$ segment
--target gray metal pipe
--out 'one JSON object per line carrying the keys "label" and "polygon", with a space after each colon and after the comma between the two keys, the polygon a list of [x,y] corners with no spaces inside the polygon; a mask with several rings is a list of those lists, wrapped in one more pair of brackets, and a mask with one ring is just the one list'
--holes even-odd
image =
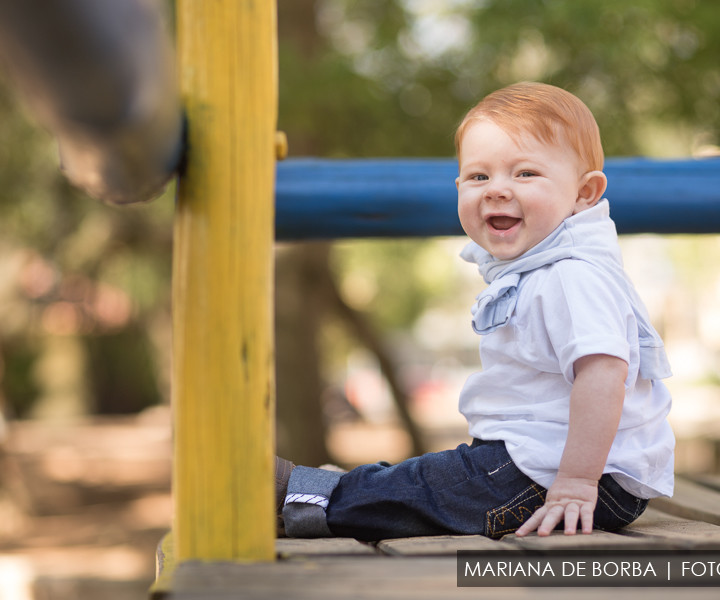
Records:
{"label": "gray metal pipe", "polygon": [[182,116],[176,82],[175,60],[163,2],[152,0],[0,0],[0,59],[31,113],[58,139],[61,167],[71,182],[96,198],[110,203],[121,204],[150,200],[160,194],[177,169],[182,153]]}

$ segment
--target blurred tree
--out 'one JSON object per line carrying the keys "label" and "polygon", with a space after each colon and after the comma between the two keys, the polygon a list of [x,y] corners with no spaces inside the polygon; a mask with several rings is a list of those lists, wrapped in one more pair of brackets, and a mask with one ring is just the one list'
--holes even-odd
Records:
{"label": "blurred tree", "polygon": [[[59,172],[54,140],[32,123],[5,84],[0,86],[0,270],[5,276],[0,289],[0,391],[11,414],[24,417],[35,413],[76,415],[85,411],[100,413],[129,413],[156,403],[162,399],[154,366],[152,341],[148,334],[167,317],[172,204],[166,199],[151,206],[120,210],[97,204],[71,188]],[[79,400],[60,410],[42,408],[37,404],[58,396],[52,390],[59,378],[74,370],[86,376],[91,395],[76,389]],[[54,338],[74,338],[79,345],[74,360],[59,363],[51,358],[59,352],[68,360],[67,345],[50,343]],[[125,401],[108,401],[118,395],[118,381],[123,381]],[[98,356],[114,355],[102,368],[96,368]],[[117,353],[119,339],[124,340],[129,351]],[[133,360],[145,363],[130,369]]]}
{"label": "blurred tree", "polygon": [[[317,3],[319,29],[352,72],[367,79],[366,89],[377,99],[362,123],[377,117],[380,127],[363,127],[352,145],[354,155],[450,155],[452,128],[466,109],[490,91],[520,80],[540,80],[565,87],[584,99],[597,116],[608,155],[625,155],[640,152],[658,154],[647,134],[650,129],[667,128],[681,137],[673,147],[672,152],[689,152],[693,143],[717,139],[720,116],[720,71],[716,59],[720,43],[720,14],[712,4],[691,0],[658,0],[577,2],[572,0],[448,0],[410,0],[382,1],[329,0]],[[347,97],[349,115],[363,101]],[[340,141],[344,134],[336,129],[333,138]]]}
{"label": "blurred tree", "polygon": [[[569,89],[587,102],[598,118],[608,155],[683,155],[707,144],[717,145],[720,132],[720,13],[712,3],[689,0],[588,1],[554,0],[279,0],[280,128],[288,133],[291,154],[331,157],[410,156],[452,156],[452,131],[466,109],[489,91],[521,79],[543,80]],[[48,340],[65,337],[80,341],[79,359],[90,380],[85,392],[90,411],[135,410],[160,398],[167,363],[172,193],[150,205],[119,210],[99,205],[72,190],[58,173],[54,142],[28,121],[4,85],[0,90],[0,391],[16,415],[31,414],[38,397],[49,397],[47,371],[38,366],[53,350]],[[347,295],[349,269],[371,271],[376,291],[363,299],[337,296],[346,306],[361,307],[366,324],[387,331],[411,326],[433,301],[437,288],[449,284],[442,269],[427,269],[433,241],[415,240],[349,245],[286,245],[278,256],[278,385],[281,439],[296,439],[288,455],[315,463],[325,457],[321,429],[311,432],[308,423],[319,423],[328,351],[319,332],[341,309],[330,300],[338,289]],[[121,395],[138,401],[103,406],[121,379],[126,386]],[[100,356],[111,356],[112,376],[92,365]],[[154,377],[142,374],[149,361],[153,363]],[[324,282],[329,287],[313,288],[312,282]]]}
{"label": "blurred tree", "polygon": [[[280,127],[288,133],[291,155],[314,155],[330,157],[452,156],[452,130],[465,111],[486,93],[519,80],[540,80],[567,88],[584,99],[598,117],[607,155],[686,155],[702,145],[717,143],[720,114],[720,69],[715,61],[720,45],[720,14],[710,5],[692,0],[662,0],[577,2],[573,0],[450,0],[444,3],[433,0],[280,0]],[[361,271],[372,272],[374,291],[361,302],[347,298],[354,306],[361,306],[374,324],[386,330],[410,327],[432,302],[434,294],[449,282],[444,272],[427,268],[429,241],[389,241],[333,246],[327,253],[300,247],[293,252],[307,253],[305,265],[327,258],[341,290],[345,279]],[[316,302],[314,311],[298,313],[313,321],[313,356],[321,355],[317,331],[331,317],[329,311],[318,312]],[[283,394],[283,373],[279,371],[279,407],[291,400]],[[298,393],[299,378],[293,377],[293,390]],[[321,376],[306,378],[322,386]],[[279,287],[279,303],[288,291]],[[317,299],[306,295],[308,305]],[[285,347],[279,337],[278,352]]]}
{"label": "blurred tree", "polygon": [[[398,376],[393,358],[386,350],[375,329],[365,316],[345,303],[336,285],[329,263],[330,245],[323,243],[286,246],[277,255],[276,282],[276,349],[278,452],[302,464],[321,464],[332,460],[325,445],[326,423],[323,402],[327,385],[323,365],[320,332],[330,317],[339,318],[349,326],[351,333],[378,357],[393,392],[401,419],[410,435],[414,453],[424,451],[423,443],[407,409],[407,394]],[[280,128],[286,128],[290,136],[291,152],[307,155],[332,155],[357,137],[356,127],[359,120],[372,118],[373,101],[361,85],[365,82],[334,55],[326,39],[320,36],[317,28],[316,3],[311,0],[280,0],[279,5],[280,78]],[[318,128],[317,123],[338,123],[339,127]],[[333,139],[334,131],[346,132],[347,138]]]}

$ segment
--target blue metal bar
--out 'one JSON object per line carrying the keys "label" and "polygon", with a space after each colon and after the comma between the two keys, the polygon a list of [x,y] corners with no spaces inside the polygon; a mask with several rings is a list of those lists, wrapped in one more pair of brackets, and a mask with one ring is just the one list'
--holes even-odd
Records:
{"label": "blue metal bar", "polygon": [[[278,164],[276,190],[276,240],[338,239],[343,238],[451,236],[462,234],[456,211],[456,190],[457,162],[452,159],[358,159],[352,160],[290,159]],[[605,170],[609,183],[606,195],[611,202],[611,213],[620,233],[720,233],[720,158],[689,160],[656,160],[633,158],[606,160]]]}

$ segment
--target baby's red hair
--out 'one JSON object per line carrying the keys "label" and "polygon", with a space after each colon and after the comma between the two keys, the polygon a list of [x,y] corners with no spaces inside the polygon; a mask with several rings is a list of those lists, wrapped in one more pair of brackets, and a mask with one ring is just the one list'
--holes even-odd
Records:
{"label": "baby's red hair", "polygon": [[541,141],[552,144],[569,144],[578,157],[579,163],[586,171],[603,170],[604,155],[598,126],[591,112],[581,100],[569,92],[557,87],[541,83],[523,82],[500,89],[488,95],[469,111],[457,129],[455,137],[456,150],[459,160],[462,140],[468,128],[475,122],[486,119],[491,121],[516,140],[524,134],[529,134]]}

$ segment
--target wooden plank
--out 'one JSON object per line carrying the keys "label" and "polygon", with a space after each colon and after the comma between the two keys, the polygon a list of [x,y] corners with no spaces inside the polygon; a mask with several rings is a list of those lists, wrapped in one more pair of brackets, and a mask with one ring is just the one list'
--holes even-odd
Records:
{"label": "wooden plank", "polygon": [[720,491],[720,474],[694,474],[689,476],[685,476],[685,478],[698,484],[699,485],[715,490]]}
{"label": "wooden plank", "polygon": [[[278,164],[276,199],[276,236],[278,240],[326,239],[357,237],[383,237],[463,235],[457,216],[457,193],[454,183],[457,173],[457,162],[450,158],[436,159],[370,159],[360,160],[294,159]],[[607,195],[611,203],[611,213],[620,233],[654,232],[659,233],[715,233],[720,231],[720,158],[694,160],[606,159],[605,171],[609,181]],[[685,198],[680,211],[676,200],[680,196]],[[687,199],[686,189],[692,189],[693,193]]]}
{"label": "wooden plank", "polygon": [[456,557],[429,558],[351,557],[309,557],[305,560],[294,560],[248,565],[225,563],[206,564],[191,562],[180,565],[175,572],[171,595],[158,597],[182,600],[224,600],[229,599],[276,600],[281,597],[296,600],[383,598],[391,597],[400,600],[407,598],[435,600],[451,595],[461,598],[477,597],[477,590],[456,588]]}
{"label": "wooden plank", "polygon": [[[152,600],[274,600],[288,598],[295,600],[374,600],[390,598],[394,600],[436,600],[445,598],[502,600],[578,600],[606,600],[609,596],[616,600],[636,600],[645,596],[650,591],[637,588],[457,588],[457,562],[454,556],[418,557],[389,557],[325,557],[251,564],[189,562],[179,566],[175,573],[172,593],[155,592]],[[688,600],[717,600],[717,588],[682,589],[682,596]],[[676,588],[651,588],[653,600],[676,600],[680,590]]]}
{"label": "wooden plank", "polygon": [[678,476],[675,482],[675,490],[672,498],[656,498],[651,500],[649,506],[663,512],[688,519],[703,521],[720,526],[720,492]]}
{"label": "wooden plank", "polygon": [[647,509],[645,513],[635,522],[619,531],[621,535],[643,539],[650,549],[686,549],[709,550],[720,550],[720,526],[700,521],[687,520],[652,509]]}
{"label": "wooden plank", "polygon": [[376,555],[377,551],[373,545],[361,542],[351,538],[319,538],[313,539],[279,538],[276,542],[276,551],[279,558],[292,558],[314,556]]}
{"label": "wooden plank", "polygon": [[432,536],[383,540],[377,544],[377,549],[386,555],[417,556],[454,555],[460,550],[487,550],[500,551],[514,548],[500,541],[492,540],[484,536],[456,536],[446,535],[444,536]]}
{"label": "wooden plank", "polygon": [[[282,560],[303,559],[323,557],[364,556],[376,556],[380,553],[372,544],[361,542],[351,538],[318,538],[314,539],[278,538],[275,543],[277,557]],[[170,594],[173,590],[173,577],[176,564],[173,555],[173,533],[168,533],[161,541],[157,548],[156,561],[156,580],[151,591],[158,594],[162,592]]]}
{"label": "wooden plank", "polygon": [[179,0],[176,4],[181,89],[188,122],[187,166],[180,182],[175,224],[173,279],[173,398],[175,422],[174,489],[175,508],[174,541],[176,560],[275,560],[275,525],[273,479],[274,401],[272,330],[273,211],[276,115],[277,109],[275,1],[239,2],[232,0]]}
{"label": "wooden plank", "polygon": [[526,537],[518,537],[514,534],[503,536],[502,541],[514,548],[537,551],[602,550],[624,550],[647,549],[648,545],[647,540],[625,536],[614,533],[595,531],[591,534],[564,535],[563,531],[555,531],[550,536],[542,537],[532,534]]}
{"label": "wooden plank", "polygon": [[532,550],[646,550],[701,549],[720,549],[720,527],[705,522],[686,519],[649,508],[637,521],[615,533],[595,531],[590,535],[581,535],[567,536],[559,531],[543,539],[535,534],[521,539],[514,535],[505,536],[502,540],[511,546]]}

